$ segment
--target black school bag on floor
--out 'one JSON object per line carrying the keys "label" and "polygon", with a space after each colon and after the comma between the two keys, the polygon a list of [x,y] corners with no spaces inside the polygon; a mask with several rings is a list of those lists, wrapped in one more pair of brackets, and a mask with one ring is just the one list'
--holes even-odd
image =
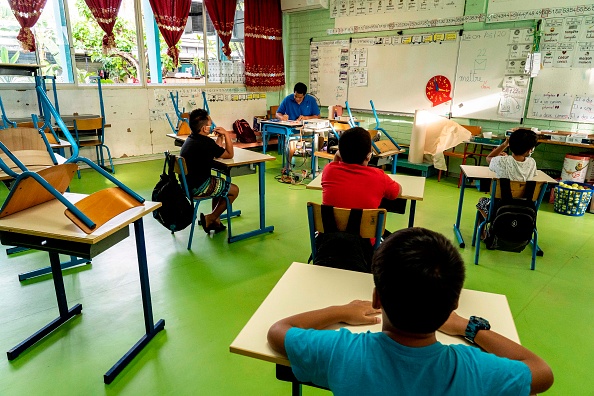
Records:
{"label": "black school bag on floor", "polygon": [[257,141],[255,134],[253,130],[249,124],[245,119],[238,119],[233,124],[233,130],[236,135],[239,142],[244,143],[253,143]]}
{"label": "black school bag on floor", "polygon": [[513,199],[509,179],[500,179],[501,199],[491,203],[496,205],[495,209],[495,216],[489,226],[485,241],[487,249],[493,249],[516,252],[521,252],[530,243],[536,224],[537,213],[532,198],[535,190],[536,182],[532,181],[528,181],[525,188],[523,197]]}
{"label": "black school bag on floor", "polygon": [[175,156],[165,153],[165,160],[162,173],[159,181],[153,189],[152,197],[152,201],[161,202],[162,206],[153,212],[153,217],[166,228],[172,232],[181,231],[193,222],[193,206],[186,196],[174,172],[175,160]]}

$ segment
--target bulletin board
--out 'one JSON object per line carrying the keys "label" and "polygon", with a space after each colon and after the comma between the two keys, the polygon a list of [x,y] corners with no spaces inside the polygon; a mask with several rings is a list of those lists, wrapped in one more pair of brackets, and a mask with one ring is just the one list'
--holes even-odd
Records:
{"label": "bulletin board", "polygon": [[499,29],[495,30],[469,31],[463,33],[460,44],[460,48],[452,106],[452,117],[507,121],[520,121],[523,117],[529,85],[529,78],[524,73],[527,55],[531,52],[534,35],[533,29]]}
{"label": "bulletin board", "polygon": [[310,78],[308,90],[319,99],[322,106],[329,106],[339,104],[344,104],[347,98],[348,84],[348,70],[349,52],[350,44],[348,40],[330,41],[312,42],[310,45]]}
{"label": "bulletin board", "polygon": [[557,8],[568,8],[574,6],[582,6],[592,8],[592,4],[585,0],[563,0],[562,2],[558,0],[488,0],[488,6],[487,13],[504,13],[534,10],[550,9]]}
{"label": "bulletin board", "polygon": [[330,0],[330,16],[335,19],[335,28],[341,28],[355,26],[378,24],[388,24],[402,22],[444,19],[458,17],[464,16],[465,0],[409,0],[407,1],[398,0]]}
{"label": "bulletin board", "polygon": [[594,123],[594,76],[592,71],[594,67],[594,15],[563,17],[542,20],[541,50],[542,64],[543,68],[533,80],[527,117],[531,118]]}
{"label": "bulletin board", "polygon": [[[431,109],[435,114],[446,115],[450,112],[450,101],[434,107],[425,94],[427,83],[435,76],[445,76],[453,83],[455,77],[459,40],[458,32],[439,34],[436,42],[436,34],[384,37],[364,39],[353,39],[351,46],[351,61],[348,97],[350,107],[357,109],[371,109],[369,100],[373,100],[376,110],[381,111],[414,114],[415,110],[424,109]],[[356,58],[357,52],[365,62],[358,62]]]}

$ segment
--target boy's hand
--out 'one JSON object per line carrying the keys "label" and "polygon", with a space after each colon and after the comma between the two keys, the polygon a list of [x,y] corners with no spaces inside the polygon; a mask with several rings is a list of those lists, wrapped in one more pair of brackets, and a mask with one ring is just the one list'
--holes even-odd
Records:
{"label": "boy's hand", "polygon": [[453,311],[450,315],[446,322],[439,328],[440,331],[446,334],[454,336],[464,336],[466,332],[466,328],[468,324],[469,320],[460,316],[455,312]]}
{"label": "boy's hand", "polygon": [[215,127],[213,131],[215,134],[224,136],[224,135],[228,134],[228,131],[221,127]]}
{"label": "boy's hand", "polygon": [[282,121],[287,121],[289,120],[289,116],[286,114],[282,114],[284,115],[280,115],[279,119]]}
{"label": "boy's hand", "polygon": [[381,313],[381,309],[376,309],[372,307],[371,301],[355,300],[341,307],[344,309],[344,317],[342,321],[351,325],[356,325],[375,324],[381,322],[381,318],[377,315]]}

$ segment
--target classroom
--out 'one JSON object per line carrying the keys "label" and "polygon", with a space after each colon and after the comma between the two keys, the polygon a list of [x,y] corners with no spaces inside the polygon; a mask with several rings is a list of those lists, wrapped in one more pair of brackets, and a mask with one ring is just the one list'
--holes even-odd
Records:
{"label": "classroom", "polygon": [[[289,362],[256,350],[269,350],[264,332],[255,337],[246,328],[261,325],[262,308],[274,306],[276,320],[319,304],[318,296],[372,299],[366,278],[361,296],[340,281],[343,275],[290,284],[286,275],[305,266],[312,252],[307,202],[322,203],[321,175],[330,158],[328,129],[357,125],[380,133],[371,163],[411,190],[403,191],[405,213],[387,211],[385,229],[394,232],[414,225],[439,232],[453,243],[465,262],[465,313],[483,297],[496,302],[483,308],[494,326],[501,315],[501,331],[547,361],[556,379],[546,395],[594,395],[594,343],[587,329],[594,325],[592,272],[594,260],[594,123],[593,100],[594,3],[581,0],[180,0],[49,0],[45,2],[0,0],[0,203],[0,296],[0,341],[8,357],[0,360],[0,395],[32,394],[89,395],[185,394],[226,395],[332,394],[327,390],[280,380]],[[211,120],[234,140],[234,159],[216,159],[213,170],[228,176],[240,190],[226,231],[206,234],[200,224],[172,233],[154,218],[153,190],[164,172],[165,151],[179,157],[189,111],[207,109]],[[480,255],[471,242],[478,198],[487,197],[493,176],[472,176],[487,167],[485,157],[516,128],[533,129],[540,139],[532,155],[544,181],[537,220],[538,252],[529,245],[521,253],[489,249],[479,241]],[[294,124],[274,121],[278,107],[298,82],[307,85],[307,97],[320,108],[320,132],[326,139],[311,139]],[[3,151],[17,140],[5,138],[19,123],[43,138],[50,164],[27,163],[30,173]],[[256,132],[256,142],[242,143],[233,125],[243,118]],[[83,145],[86,119],[97,121],[93,143]],[[39,339],[22,341],[51,321]],[[196,213],[209,211],[212,203],[204,200]],[[64,202],[86,198],[91,206]],[[56,177],[51,169],[58,168],[68,176]],[[97,210],[111,214],[97,219]],[[585,187],[572,191],[571,183]]]}

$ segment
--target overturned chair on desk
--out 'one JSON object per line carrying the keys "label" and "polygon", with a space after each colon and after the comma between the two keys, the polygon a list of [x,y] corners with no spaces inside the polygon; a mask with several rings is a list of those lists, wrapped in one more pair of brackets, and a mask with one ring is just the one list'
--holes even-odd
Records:
{"label": "overturned chair on desk", "polygon": [[538,246],[538,236],[536,224],[537,213],[545,193],[547,183],[531,181],[526,182],[514,181],[507,179],[494,179],[491,185],[491,198],[488,212],[477,208],[472,240],[472,244],[475,248],[475,264],[478,265],[481,242],[481,235],[485,235],[485,242],[488,249],[495,249],[521,253],[528,244],[532,244],[531,270],[535,270],[536,256],[544,253]]}
{"label": "overturned chair on desk", "polygon": [[[326,266],[363,272],[370,272],[370,260],[373,253],[379,246],[385,229],[387,211],[383,209],[348,209],[340,208],[308,202],[307,207],[311,252],[311,257],[314,263]],[[338,244],[346,244],[354,248],[346,252]],[[329,247],[327,237],[334,233],[332,241]],[[369,239],[375,239],[374,245],[370,244]],[[361,250],[354,247],[360,244]]]}

